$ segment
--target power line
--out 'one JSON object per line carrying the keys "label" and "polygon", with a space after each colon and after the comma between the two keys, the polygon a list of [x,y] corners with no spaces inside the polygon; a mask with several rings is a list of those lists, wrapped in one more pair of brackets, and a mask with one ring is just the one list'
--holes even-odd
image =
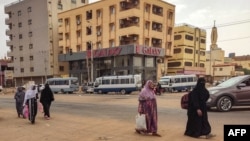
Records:
{"label": "power line", "polygon": [[236,38],[232,39],[220,40],[217,42],[223,42],[237,40],[250,38],[250,36],[248,36],[246,37]]}
{"label": "power line", "polygon": [[[225,23],[216,25],[216,27],[223,27],[235,25],[239,24],[250,23],[250,19],[246,19],[248,20],[236,21],[228,23]],[[201,27],[204,29],[210,29],[214,26],[204,26],[206,27]]]}

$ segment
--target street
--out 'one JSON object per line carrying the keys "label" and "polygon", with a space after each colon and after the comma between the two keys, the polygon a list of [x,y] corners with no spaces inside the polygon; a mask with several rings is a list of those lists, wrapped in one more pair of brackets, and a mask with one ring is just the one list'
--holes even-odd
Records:
{"label": "street", "polygon": [[[135,116],[137,112],[137,92],[130,95],[104,94],[105,95],[95,94],[86,94],[79,93],[75,94],[55,94],[55,102],[52,103],[51,110],[51,120],[44,120],[42,113],[38,113],[35,125],[33,125],[26,119],[18,119],[15,109],[13,94],[0,94],[0,109],[1,113],[0,120],[1,140],[20,141],[26,140],[53,141],[84,141],[107,140],[113,141],[138,140],[153,140],[151,139],[165,141],[170,139],[173,141],[191,141],[195,139],[183,135],[187,121],[186,110],[180,109],[180,98],[184,93],[166,93],[160,96],[157,96],[158,112],[159,117],[158,124],[158,131],[162,136],[161,138],[139,135],[134,133],[135,121]],[[213,109],[208,113],[210,123],[212,127],[212,131],[217,137],[210,139],[214,141],[223,141],[223,126],[226,124],[250,124],[249,118],[250,116],[250,107],[244,108],[236,108],[229,112],[224,113],[218,112]],[[202,140],[203,138],[197,139]]]}

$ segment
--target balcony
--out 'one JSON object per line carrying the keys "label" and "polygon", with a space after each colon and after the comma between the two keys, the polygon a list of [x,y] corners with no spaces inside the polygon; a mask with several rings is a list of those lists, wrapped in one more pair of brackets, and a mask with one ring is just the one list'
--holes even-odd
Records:
{"label": "balcony", "polygon": [[5,19],[5,24],[7,25],[11,24],[11,20],[8,18]]}
{"label": "balcony", "polygon": [[7,40],[6,43],[7,47],[8,46],[14,45],[13,44],[11,40]]}

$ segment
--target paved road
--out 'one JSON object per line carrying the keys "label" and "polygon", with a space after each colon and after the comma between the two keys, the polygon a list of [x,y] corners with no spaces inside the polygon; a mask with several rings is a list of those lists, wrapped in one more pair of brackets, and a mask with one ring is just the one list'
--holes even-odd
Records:
{"label": "paved road", "polygon": [[[126,140],[152,140],[152,137],[141,136],[134,133],[135,120],[134,118],[136,114],[138,101],[137,100],[137,93],[133,93],[132,95],[120,95],[110,94],[106,95],[94,94],[83,94],[80,93],[76,94],[56,94],[54,99],[56,99],[51,108],[52,119],[49,121],[43,121],[40,114],[38,116],[36,130],[42,130],[41,123],[53,124],[57,127],[50,127],[54,135],[58,134],[55,130],[61,131],[62,140],[81,140],[85,141],[100,140],[125,141]],[[159,133],[164,137],[158,138],[154,138],[154,140],[160,140],[165,141],[170,139],[173,141],[191,141],[195,139],[183,136],[183,133],[185,129],[186,119],[186,111],[180,108],[180,98],[183,93],[174,93],[170,94],[164,94],[161,96],[157,96],[159,120]],[[210,140],[223,141],[223,124],[250,124],[250,107],[245,108],[240,108],[234,109],[230,112],[223,113],[213,110],[208,113],[212,127],[212,131],[218,136]],[[7,118],[11,118],[11,120],[17,120],[12,116],[15,116],[13,94],[8,94],[6,95],[0,95],[0,111],[10,114],[0,118],[0,131],[4,130],[5,122]],[[41,133],[38,137],[42,140],[59,140],[59,138],[51,135],[47,137]],[[0,133],[1,138],[4,138],[8,133],[8,132]],[[17,125],[12,125],[9,130],[13,130]],[[25,121],[19,121],[14,124],[21,124]],[[72,128],[74,132],[70,132],[72,130],[63,128]],[[26,120],[25,123],[29,123]],[[69,131],[69,133],[65,132]]]}

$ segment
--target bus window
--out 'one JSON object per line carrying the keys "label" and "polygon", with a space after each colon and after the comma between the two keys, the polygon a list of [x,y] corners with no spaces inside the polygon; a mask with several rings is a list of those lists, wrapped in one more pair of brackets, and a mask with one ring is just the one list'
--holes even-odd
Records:
{"label": "bus window", "polygon": [[110,81],[108,80],[102,80],[102,84],[110,84]]}
{"label": "bus window", "polygon": [[194,81],[193,77],[188,77],[187,80],[188,78],[188,82],[193,82]]}
{"label": "bus window", "polygon": [[121,84],[129,84],[129,79],[121,79]]}
{"label": "bus window", "polygon": [[181,78],[181,82],[184,83],[182,82],[187,82],[187,79],[185,78]]}
{"label": "bus window", "polygon": [[175,83],[180,83],[180,78],[175,78]]}
{"label": "bus window", "polygon": [[112,79],[111,82],[111,84],[119,84],[118,79]]}
{"label": "bus window", "polygon": [[131,83],[135,83],[135,81],[133,77],[131,80],[130,78],[130,83],[133,84]]}

